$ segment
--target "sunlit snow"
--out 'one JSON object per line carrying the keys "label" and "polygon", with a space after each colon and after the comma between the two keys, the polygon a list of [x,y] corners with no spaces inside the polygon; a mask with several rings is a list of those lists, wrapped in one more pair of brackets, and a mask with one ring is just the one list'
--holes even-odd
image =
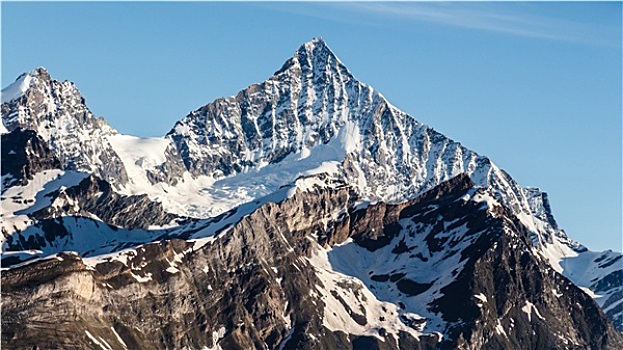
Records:
{"label": "sunlit snow", "polygon": [[1,90],[1,99],[2,103],[7,103],[13,100],[17,99],[22,96],[29,88],[33,78],[30,74],[23,74],[14,82],[5,88]]}

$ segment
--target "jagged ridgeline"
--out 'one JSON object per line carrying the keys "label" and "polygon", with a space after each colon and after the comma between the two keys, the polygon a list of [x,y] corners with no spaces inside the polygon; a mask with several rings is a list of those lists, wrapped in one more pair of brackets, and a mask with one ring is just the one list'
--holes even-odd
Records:
{"label": "jagged ridgeline", "polygon": [[265,81],[201,107],[180,120],[164,138],[142,138],[121,134],[89,110],[74,83],[55,81],[43,67],[24,74],[2,92],[2,348],[125,349],[618,349],[623,347],[623,263],[620,252],[593,252],[570,240],[557,224],[545,193],[536,188],[524,188],[484,156],[476,154],[392,106],[379,92],[357,80],[320,38],[302,45],[275,74]]}

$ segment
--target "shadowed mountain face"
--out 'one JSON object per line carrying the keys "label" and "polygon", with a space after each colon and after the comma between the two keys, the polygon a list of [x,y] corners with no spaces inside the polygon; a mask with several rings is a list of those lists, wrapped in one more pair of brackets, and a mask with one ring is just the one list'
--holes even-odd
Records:
{"label": "shadowed mountain face", "polygon": [[60,169],[61,165],[59,161],[43,140],[37,136],[36,132],[29,130],[23,130],[19,129],[7,134],[3,134],[1,140],[1,174],[3,178],[2,186],[5,188],[15,185],[25,185],[33,178],[34,174],[50,169]]}
{"label": "shadowed mountain face", "polygon": [[617,349],[622,347],[623,311],[623,261],[619,252],[592,252],[568,238],[557,225],[545,193],[536,188],[523,188],[485,157],[478,155],[395,108],[371,87],[357,80],[321,39],[304,43],[268,81],[250,86],[236,95],[209,103],[180,120],[164,138],[141,138],[120,134],[90,112],[73,83],[54,81],[42,67],[23,75],[2,93],[2,346],[17,349],[45,348],[216,349]]}

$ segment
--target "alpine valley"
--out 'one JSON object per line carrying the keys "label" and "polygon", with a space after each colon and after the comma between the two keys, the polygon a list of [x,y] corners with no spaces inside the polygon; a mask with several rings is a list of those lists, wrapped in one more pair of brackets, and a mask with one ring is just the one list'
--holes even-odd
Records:
{"label": "alpine valley", "polygon": [[92,113],[74,83],[55,81],[43,67],[24,74],[2,91],[1,173],[2,177],[2,349],[623,349],[623,255],[614,251],[594,252],[569,239],[554,219],[547,195],[536,188],[522,187],[486,157],[473,152],[392,106],[380,93],[354,77],[321,39],[314,39],[300,47],[270,79],[198,108],[177,122],[163,138],[145,138],[123,135]]}

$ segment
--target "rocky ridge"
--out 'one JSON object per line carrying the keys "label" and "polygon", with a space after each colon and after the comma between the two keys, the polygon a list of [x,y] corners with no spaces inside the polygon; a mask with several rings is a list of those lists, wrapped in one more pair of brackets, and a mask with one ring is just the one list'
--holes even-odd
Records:
{"label": "rocky ridge", "polygon": [[[555,271],[532,248],[528,231],[515,216],[482,189],[476,189],[466,176],[452,180],[410,202],[397,205],[378,204],[353,209],[358,197],[348,188],[297,193],[280,203],[267,203],[209,241],[168,240],[141,246],[117,260],[111,256],[82,259],[77,255],[64,253],[29,266],[10,270],[3,274],[3,347],[10,343],[15,349],[29,348],[38,343],[72,350],[106,344],[110,347],[141,349],[165,348],[348,349],[489,349],[508,348],[615,349],[623,345],[623,336],[615,330],[592,299]],[[367,260],[365,255],[374,253],[395,258],[380,261]],[[436,277],[415,267],[428,261]],[[360,253],[362,259],[340,259],[350,250]],[[350,271],[349,263],[370,265]]]}
{"label": "rocky ridge", "polygon": [[[348,189],[349,199],[336,217],[352,212],[363,202],[383,202],[367,208],[358,219],[332,226],[336,218],[323,218],[314,238],[332,256],[349,239],[376,255],[395,258],[379,245],[397,240],[395,217],[409,203],[436,186],[466,189],[477,186],[502,208],[512,228],[498,226],[498,231],[520,231],[522,237],[528,237],[534,262],[528,264],[540,280],[561,274],[594,298],[619,329],[623,329],[623,268],[620,252],[592,252],[567,238],[554,219],[546,194],[535,188],[523,188],[485,157],[472,152],[393,107],[378,91],[356,80],[321,39],[315,39],[301,47],[268,81],[250,86],[233,97],[221,99],[200,108],[178,122],[166,137],[145,139],[121,135],[89,111],[73,83],[55,81],[41,68],[21,76],[2,95],[2,121],[7,130],[2,135],[3,268],[14,268],[70,249],[89,259],[130,250],[133,255],[142,244],[167,245],[170,240],[181,239],[186,244],[213,239],[262,208],[290,197],[295,189],[308,193]],[[474,345],[478,337],[458,321],[441,320],[430,310],[418,309],[417,316],[399,324],[420,324],[423,317],[428,320],[426,329],[380,327],[400,342],[412,330],[429,334],[421,347],[439,333],[448,335],[456,347],[462,340]],[[421,290],[427,283],[415,283],[389,271],[371,276],[361,274],[367,268],[342,265],[340,272],[367,283],[385,283],[396,290]],[[516,308],[521,295],[542,314],[545,298],[537,288],[521,285],[513,290],[505,309]],[[378,333],[366,331],[355,321],[334,344],[369,344]],[[573,342],[598,349],[587,337],[586,325],[573,324],[566,331],[575,334],[566,346],[573,348]],[[444,225],[437,223],[436,235],[456,235],[456,239],[443,238],[442,243],[464,237],[448,219]],[[425,243],[410,240],[405,233],[392,249],[404,254]],[[328,275],[321,270],[336,270],[315,254],[307,263],[314,267],[316,278]],[[340,306],[362,303],[338,292],[324,291]],[[516,348],[534,339],[515,339],[495,342]],[[260,337],[245,335],[242,344],[261,348]],[[479,258],[473,258],[463,270],[473,272],[487,267],[475,267]],[[497,257],[492,255],[487,258],[499,265],[511,257]],[[521,243],[508,241],[502,234],[503,246],[519,247]],[[124,282],[148,278],[139,272]],[[549,340],[529,347],[561,344]],[[201,218],[190,223],[179,218],[187,216]],[[439,320],[441,327],[430,329],[431,320]],[[439,216],[454,206],[446,202]],[[113,272],[129,277],[125,268]],[[519,267],[508,262],[509,269],[508,274]],[[125,253],[116,257],[124,266]],[[393,302],[402,297],[389,293]],[[242,279],[235,285],[248,288]],[[478,281],[499,288],[504,285]],[[427,265],[418,257],[416,266]],[[484,223],[488,218],[473,214]],[[226,264],[241,264],[236,258]],[[371,289],[361,295],[377,294]],[[498,331],[497,325],[485,332]]]}
{"label": "rocky ridge", "polygon": [[33,130],[46,142],[61,162],[63,167],[69,170],[83,171],[100,175],[114,183],[122,183],[127,181],[126,169],[108,142],[107,137],[118,133],[101,118],[95,117],[87,107],[84,99],[75,85],[69,81],[60,82],[51,78],[49,74],[45,69],[40,67],[19,77],[8,89],[15,89],[14,85],[19,85],[22,90],[20,96],[5,102],[6,96],[2,100],[2,122],[8,131],[19,129]]}

